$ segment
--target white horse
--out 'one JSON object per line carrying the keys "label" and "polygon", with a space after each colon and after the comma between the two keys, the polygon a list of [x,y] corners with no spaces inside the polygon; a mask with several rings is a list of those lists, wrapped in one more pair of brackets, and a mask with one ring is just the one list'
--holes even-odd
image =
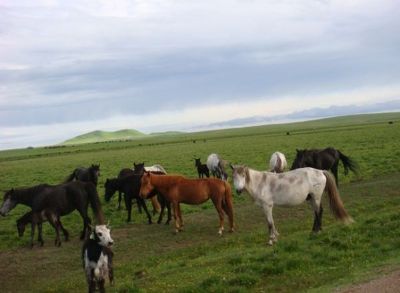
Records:
{"label": "white horse", "polygon": [[269,231],[269,246],[277,241],[278,233],[274,225],[272,210],[274,205],[283,206],[291,206],[298,205],[307,200],[310,202],[315,214],[312,231],[316,233],[321,230],[322,218],[323,210],[321,204],[321,200],[323,192],[327,192],[331,209],[335,217],[347,224],[354,222],[345,209],[337,189],[333,176],[327,171],[318,170],[313,168],[303,168],[279,174],[268,172],[262,172],[251,169],[245,166],[231,166],[233,173],[233,179],[234,185],[238,193],[241,193],[244,189],[250,194],[257,204],[261,206],[267,219]]}
{"label": "white horse", "polygon": [[228,176],[224,168],[224,162],[217,154],[213,153],[214,154],[210,154],[207,159],[207,166],[213,176],[223,180],[227,181]]}
{"label": "white horse", "polygon": [[166,170],[160,165],[158,164],[156,164],[152,166],[145,166],[144,168],[146,172],[161,172],[165,174],[167,174]]}
{"label": "white horse", "polygon": [[287,166],[287,162],[285,157],[283,153],[277,151],[272,154],[271,157],[269,164],[269,168],[270,172],[281,173],[282,173]]}

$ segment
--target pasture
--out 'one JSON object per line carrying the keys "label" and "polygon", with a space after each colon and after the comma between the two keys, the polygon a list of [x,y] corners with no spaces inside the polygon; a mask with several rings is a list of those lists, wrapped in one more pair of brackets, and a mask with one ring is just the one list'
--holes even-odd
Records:
{"label": "pasture", "polygon": [[[108,292],[197,292],[202,291],[223,292],[270,291],[279,292],[326,291],[371,277],[379,270],[400,269],[400,179],[400,113],[389,113],[333,118],[308,122],[254,127],[145,138],[124,142],[90,144],[74,146],[0,151],[0,190],[4,191],[13,187],[21,187],[44,183],[55,184],[64,180],[76,167],[100,164],[101,172],[98,189],[106,219],[111,221],[114,250],[114,268],[115,286],[105,285]],[[126,210],[116,210],[117,194],[107,205],[104,200],[104,183],[107,178],[115,177],[121,169],[143,161],[148,165],[161,163],[169,173],[181,174],[194,178],[197,174],[193,157],[199,157],[205,163],[208,154],[215,152],[234,164],[246,164],[253,169],[266,170],[270,155],[275,151],[284,152],[290,167],[298,148],[323,148],[332,145],[359,163],[360,174],[344,176],[341,162],[339,170],[340,191],[345,207],[357,223],[347,227],[334,220],[324,195],[323,205],[325,209],[321,234],[310,236],[313,219],[311,208],[306,204],[291,208],[274,208],[275,224],[280,233],[279,242],[273,247],[267,246],[267,226],[261,209],[253,204],[247,194],[234,195],[234,210],[237,229],[235,233],[225,233],[221,238],[217,234],[217,214],[211,202],[198,206],[182,206],[185,231],[177,235],[173,235],[173,225],[148,225],[144,214],[138,214],[135,206],[132,211],[133,222],[126,224]],[[0,280],[3,292],[85,292],[86,285],[80,258],[81,244],[79,234],[82,222],[77,213],[62,218],[63,225],[70,231],[71,241],[62,243],[60,248],[54,246],[54,233],[48,224],[44,225],[44,247],[29,248],[29,229],[22,238],[18,238],[15,220],[29,209],[20,205],[4,218],[0,218],[0,260],[3,265],[0,269]]]}

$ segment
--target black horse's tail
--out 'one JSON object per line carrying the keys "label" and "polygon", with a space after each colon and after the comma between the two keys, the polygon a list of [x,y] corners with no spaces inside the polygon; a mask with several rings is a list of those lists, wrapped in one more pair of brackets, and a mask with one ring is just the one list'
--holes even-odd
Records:
{"label": "black horse's tail", "polygon": [[346,176],[348,173],[349,169],[356,174],[358,174],[358,170],[359,168],[357,163],[349,157],[345,155],[339,151],[338,150],[339,157],[342,162],[344,166],[345,174]]}
{"label": "black horse's tail", "polygon": [[66,179],[63,183],[66,183],[72,181],[74,178],[75,180],[76,175],[75,172],[77,170],[74,170]]}
{"label": "black horse's tail", "polygon": [[90,182],[88,182],[85,187],[92,210],[95,216],[97,221],[97,225],[101,225],[105,224],[104,214],[103,213],[97,190],[94,184]]}

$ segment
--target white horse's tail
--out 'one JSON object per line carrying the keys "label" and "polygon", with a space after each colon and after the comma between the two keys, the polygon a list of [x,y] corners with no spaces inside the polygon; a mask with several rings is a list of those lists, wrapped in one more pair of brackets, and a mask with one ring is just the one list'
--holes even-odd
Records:
{"label": "white horse's tail", "polygon": [[354,221],[350,215],[349,215],[345,209],[337,188],[334,177],[327,171],[325,169],[323,172],[326,178],[326,183],[325,190],[327,193],[329,197],[329,201],[330,207],[333,213],[336,218],[342,221],[346,224],[350,224],[354,222]]}

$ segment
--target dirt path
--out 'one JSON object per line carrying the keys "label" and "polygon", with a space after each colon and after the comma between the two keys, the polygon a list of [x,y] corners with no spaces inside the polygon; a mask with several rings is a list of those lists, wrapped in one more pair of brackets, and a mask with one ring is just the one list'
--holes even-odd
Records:
{"label": "dirt path", "polygon": [[378,292],[383,293],[389,293],[400,292],[400,270],[398,270],[373,280],[360,284],[349,287],[338,292],[342,293],[374,293]]}

